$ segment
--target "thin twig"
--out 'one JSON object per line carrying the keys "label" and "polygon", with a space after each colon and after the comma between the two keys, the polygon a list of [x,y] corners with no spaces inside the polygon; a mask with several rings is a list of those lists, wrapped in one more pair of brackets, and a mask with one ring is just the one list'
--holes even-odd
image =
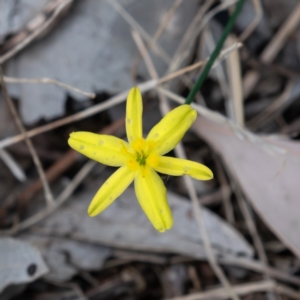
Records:
{"label": "thin twig", "polygon": [[[262,292],[266,292],[270,291],[274,289],[280,294],[287,296],[293,299],[300,299],[299,293],[285,286],[276,284],[272,281],[266,280],[268,281],[264,281],[253,283],[244,284],[233,286],[234,292],[241,296],[256,293]],[[177,297],[169,300],[209,300],[213,299],[216,300],[227,299],[226,290],[223,288],[218,288],[213,290],[204,292],[195,293],[190,295]]]}
{"label": "thin twig", "polygon": [[290,80],[287,84],[284,90],[268,107],[253,118],[249,121],[248,125],[252,130],[256,130],[260,127],[269,122],[272,117],[276,112],[280,112],[282,108],[286,106],[290,101],[288,100],[294,100],[290,97],[296,83],[292,80]]}
{"label": "thin twig", "polygon": [[[209,8],[211,7],[215,0],[208,0],[199,10],[186,32],[181,41],[177,49],[170,65],[169,66],[167,73],[175,71],[182,63],[188,56],[192,48],[192,45],[196,38],[200,33],[201,31],[213,16],[222,10],[226,9],[229,6],[235,3],[238,0],[228,1],[224,1],[212,10],[204,17],[204,15]],[[198,23],[201,21],[200,25]]]}
{"label": "thin twig", "polygon": [[[228,56],[226,61],[227,63],[227,70],[229,82],[230,90],[230,97],[228,100],[228,104],[233,108],[229,111],[232,111],[232,119],[236,122],[242,127],[244,126],[244,113],[243,100],[242,81],[241,68],[240,64],[239,51],[238,49],[231,52]],[[227,40],[227,45],[234,44],[238,41],[234,35],[230,35]]]}
{"label": "thin twig", "polygon": [[[106,2],[114,8],[124,19],[129,25],[141,35],[143,39],[145,39],[148,44],[151,45],[152,39],[152,37],[141,27],[139,23],[135,21],[135,20],[123,7],[118,1],[114,0],[106,0]],[[154,52],[160,56],[163,60],[166,63],[170,63],[171,59],[167,53],[159,46],[155,43],[152,44],[152,45]]]}
{"label": "thin twig", "polygon": [[181,4],[183,0],[175,0],[174,3],[170,9],[165,15],[159,27],[153,37],[152,42],[149,47],[151,50],[152,44],[152,43],[156,43],[159,39],[164,31],[166,27],[174,15],[176,11]]}
{"label": "thin twig", "polygon": [[259,24],[263,16],[263,14],[261,2],[260,0],[252,0],[254,7],[254,8],[256,15],[255,17],[245,30],[242,33],[239,37],[238,39],[242,42],[246,40],[254,31]]}
{"label": "thin twig", "polygon": [[231,196],[231,192],[228,193],[228,188],[230,191],[229,185],[221,164],[219,157],[215,156],[214,163],[215,161],[217,177],[221,186],[221,189],[222,195],[225,211],[226,220],[231,224],[233,225],[235,221],[234,215],[233,208],[230,197]]}
{"label": "thin twig", "polygon": [[[295,29],[298,25],[300,21],[300,1],[286,19],[284,23],[269,43],[265,48],[260,57],[261,62],[266,64],[270,64],[275,58],[279,52],[285,44],[290,35]],[[256,71],[249,71],[244,78],[243,85],[244,97],[246,98],[251,92],[257,83],[260,77],[260,73]]]}
{"label": "thin twig", "polygon": [[[231,177],[233,185],[233,188],[235,192],[238,204],[242,213],[244,219],[249,232],[253,240],[258,256],[260,260],[264,266],[268,266],[269,263],[267,257],[262,240],[261,239],[258,232],[249,207],[248,204],[242,194],[242,192],[237,182],[232,179],[234,178]],[[275,291],[271,291],[268,295],[270,299],[276,299]],[[265,279],[269,280],[271,279],[270,275],[266,274]]]}
{"label": "thin twig", "polygon": [[[156,44],[170,21],[174,15],[177,9],[180,5],[182,2],[182,0],[175,0],[173,4],[170,9],[165,15],[162,21],[161,22],[159,27],[154,35],[154,36],[148,48],[151,50],[153,48],[154,44]],[[138,54],[133,64],[133,66],[131,70],[132,75],[132,79],[136,77],[133,75],[137,73],[137,69],[142,57],[140,56],[142,55]]]}
{"label": "thin twig", "polygon": [[[47,206],[47,207],[31,217],[20,223],[19,223],[11,229],[7,230],[0,231],[0,234],[7,235],[12,235],[16,234],[21,231],[26,229],[39,222],[52,213],[66,201],[71,196],[74,191],[82,181],[89,173],[92,169],[97,163],[96,161],[89,160],[81,169],[75,176],[65,189],[62,192],[58,197],[52,206]],[[121,127],[121,123],[118,121],[104,128],[99,132],[102,134],[112,134]],[[103,170],[105,167],[103,164]]]}
{"label": "thin twig", "polygon": [[[72,149],[70,149],[45,172],[47,180],[50,182],[54,181],[57,178],[71,166],[73,165],[76,160],[80,157],[80,154]],[[39,178],[37,180],[28,186],[18,194],[18,198],[23,204],[27,202],[42,188],[42,184]],[[108,134],[114,132],[117,136],[116,132],[121,128],[124,128],[124,123],[125,118],[121,118],[120,120],[114,122],[110,125],[102,129],[98,134]]]}
{"label": "thin twig", "polygon": [[1,66],[0,68],[0,78],[2,90],[2,92],[7,103],[11,113],[18,128],[24,136],[27,146],[32,156],[33,160],[43,184],[45,198],[48,206],[52,206],[54,202],[53,203],[53,198],[52,193],[46,178],[45,175],[42,165],[33,145],[27,134],[25,127],[24,127],[16,109],[8,93],[6,85],[4,81],[2,70]]}
{"label": "thin twig", "polygon": [[[146,65],[148,71],[152,79],[153,79],[157,80],[159,77],[157,72],[152,62],[145,45],[144,44],[141,38],[137,32],[133,30],[132,35],[134,40],[139,50],[141,55],[143,58]],[[161,109],[166,109],[167,105],[167,100],[165,96],[158,91],[158,96],[160,100],[160,102],[159,104]]]}
{"label": "thin twig", "polygon": [[65,83],[49,78],[17,78],[4,76],[4,81],[7,83],[25,83],[34,84],[38,83],[45,84],[51,84],[59,86],[75,92],[83,95],[93,99],[94,98],[96,97],[96,94],[92,93],[86,92],[75,87],[69,85]]}
{"label": "thin twig", "polygon": [[0,149],[0,157],[15,177],[17,179],[22,182],[26,181],[26,175],[22,169],[19,165],[10,154],[9,152],[4,149]]}
{"label": "thin twig", "polygon": [[18,44],[8,52],[2,56],[0,56],[0,65],[1,65],[6,61],[12,57],[17,53],[24,48],[42,33],[46,30],[61,13],[65,8],[73,2],[73,0],[67,0],[63,2],[55,9],[55,10],[49,19],[43,24],[34,31],[20,43]]}

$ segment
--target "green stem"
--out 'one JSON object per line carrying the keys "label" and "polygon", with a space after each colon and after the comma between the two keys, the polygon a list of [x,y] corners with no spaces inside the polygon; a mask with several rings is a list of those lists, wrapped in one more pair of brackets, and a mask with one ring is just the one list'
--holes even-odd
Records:
{"label": "green stem", "polygon": [[198,92],[207,76],[209,72],[215,61],[219,55],[223,47],[223,45],[227,37],[231,31],[236,20],[242,8],[245,1],[246,0],[240,0],[237,4],[234,12],[230,18],[219,41],[218,42],[215,49],[212,54],[199,78],[195,84],[193,88],[189,94],[185,102],[185,104],[189,104],[193,101],[196,94]]}

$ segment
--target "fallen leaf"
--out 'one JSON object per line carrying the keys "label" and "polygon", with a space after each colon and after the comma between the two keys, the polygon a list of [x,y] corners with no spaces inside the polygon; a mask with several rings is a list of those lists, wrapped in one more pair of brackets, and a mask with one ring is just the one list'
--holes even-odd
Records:
{"label": "fallen leaf", "polygon": [[0,292],[6,287],[12,284],[22,284],[26,283],[31,282],[44,275],[48,272],[48,268],[43,260],[39,251],[27,242],[21,241],[17,239],[9,238],[0,238]]}
{"label": "fallen leaf", "polygon": [[296,141],[286,141],[276,142],[266,137],[261,137],[241,128],[224,118],[210,120],[204,117],[198,117],[193,126],[194,132],[209,143],[214,150],[222,157],[228,169],[240,185],[243,191],[259,215],[266,223],[269,227],[287,247],[300,257],[300,241],[299,237],[300,227],[300,220],[299,216],[300,208],[300,187],[299,183],[300,173],[300,143]]}
{"label": "fallen leaf", "polygon": [[26,241],[38,248],[49,267],[50,271],[44,277],[51,280],[63,282],[69,280],[81,270],[88,271],[96,271],[101,269],[105,261],[111,255],[111,249],[108,247],[75,241],[65,238],[57,238],[49,236],[41,236],[30,233],[25,233],[20,236],[21,239]]}
{"label": "fallen leaf", "polygon": [[[206,257],[196,220],[195,220],[191,203],[187,199],[168,192],[169,203],[173,212],[174,220],[174,225],[172,229],[164,233],[157,232],[150,223],[141,209],[136,199],[135,193],[132,188],[128,188],[112,205],[98,216],[91,218],[87,215],[87,208],[92,198],[99,187],[99,182],[93,182],[86,191],[73,197],[67,204],[44,221],[40,225],[43,231],[51,234],[68,235],[70,238],[93,243],[135,250],[180,254],[202,259]],[[204,219],[213,248],[216,254],[225,255],[243,255],[251,258],[253,253],[253,249],[235,229],[207,209],[203,208],[203,213]]]}
{"label": "fallen leaf", "polygon": [[[116,93],[132,87],[133,83],[129,74],[138,52],[131,35],[131,29],[118,12],[105,1],[87,0],[83,1],[74,1],[71,10],[49,34],[40,40],[36,41],[6,63],[5,68],[5,74],[12,77],[35,78],[47,77],[56,79],[86,91],[93,92],[104,91],[112,93]],[[79,100],[87,100],[84,97],[56,86],[37,84],[9,84],[9,93],[20,100],[20,112],[25,123],[31,124],[43,118],[47,120],[64,115],[65,109],[64,103],[67,98],[67,93]],[[174,0],[155,0],[149,1],[123,0],[119,2],[138,23],[152,36],[160,25],[161,19],[173,4]],[[173,55],[190,22],[197,12],[198,0],[183,1],[183,2],[166,28],[159,41],[159,45],[171,56]],[[155,54],[154,61],[158,72],[161,76],[166,70],[167,65]],[[27,0],[17,0],[19,9],[11,12],[11,14],[21,11]],[[141,77],[148,78],[148,73],[142,65],[138,72]]]}

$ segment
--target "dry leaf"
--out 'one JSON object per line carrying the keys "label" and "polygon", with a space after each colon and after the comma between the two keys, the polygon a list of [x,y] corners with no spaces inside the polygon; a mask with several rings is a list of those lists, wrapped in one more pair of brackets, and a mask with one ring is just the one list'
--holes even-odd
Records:
{"label": "dry leaf", "polygon": [[199,117],[196,121],[193,127],[194,132],[209,143],[215,151],[219,153],[229,170],[242,188],[244,193],[251,202],[256,211],[267,224],[270,228],[294,253],[300,257],[300,241],[299,237],[300,227],[300,186],[299,182],[300,174],[300,143],[295,141],[290,141],[272,142],[251,133],[236,126],[232,123],[225,120],[215,121],[209,120],[205,117]]}
{"label": "dry leaf", "polygon": [[38,250],[28,243],[16,239],[8,238],[0,238],[0,292],[6,287],[12,284],[21,284],[30,282],[35,280],[49,271],[41,256]]}
{"label": "dry leaf", "polygon": [[[97,217],[91,218],[87,215],[87,208],[90,201],[100,185],[99,182],[93,182],[86,191],[79,194],[72,199],[67,204],[44,221],[40,225],[44,231],[52,234],[67,235],[71,238],[89,242],[130,249],[168,253],[176,253],[198,258],[205,258],[205,252],[197,224],[194,218],[192,206],[188,200],[171,193],[168,194],[169,203],[172,209],[174,218],[174,227],[169,231],[162,234],[156,231],[150,223],[141,209],[136,199],[133,189],[129,188],[107,209]],[[216,254],[229,255],[243,255],[251,258],[253,253],[253,249],[237,231],[216,215],[204,208],[204,218],[213,247]]]}

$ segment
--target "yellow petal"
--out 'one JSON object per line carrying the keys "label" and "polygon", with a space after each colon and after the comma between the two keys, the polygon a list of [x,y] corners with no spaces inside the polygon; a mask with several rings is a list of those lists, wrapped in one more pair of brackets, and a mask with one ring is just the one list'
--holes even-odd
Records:
{"label": "yellow petal", "polygon": [[188,175],[198,180],[209,180],[213,178],[213,174],[211,170],[207,167],[202,164],[195,162],[183,159],[176,158],[170,157],[160,156],[158,163],[154,168],[157,172],[174,176]]}
{"label": "yellow petal", "polygon": [[88,209],[88,213],[91,217],[95,216],[100,213],[104,210],[118,197],[124,192],[127,187],[131,184],[135,177],[135,173],[130,171],[127,167],[121,167],[108,178],[98,191],[90,204]]}
{"label": "yellow petal", "polygon": [[154,126],[150,132],[147,137],[147,141],[152,141],[156,142],[154,148],[154,149],[158,154],[162,155],[166,153],[175,148],[186,132],[196,119],[197,115],[196,111],[189,105],[181,105],[174,109],[167,114],[165,116],[158,124]]}
{"label": "yellow petal", "polygon": [[125,164],[126,160],[126,155],[129,147],[128,143],[120,139],[113,136],[105,135],[101,135],[93,133],[87,132],[74,132],[70,134],[68,142],[71,148],[92,159],[106,165],[113,166],[121,166]]}
{"label": "yellow petal", "polygon": [[152,224],[158,231],[163,232],[171,228],[173,224],[173,220],[171,211],[167,201],[166,193],[166,189],[161,179],[157,173],[153,169],[149,168],[145,168],[145,169],[137,173],[135,180],[135,189],[136,195],[141,206],[148,218]]}
{"label": "yellow petal", "polygon": [[130,91],[127,98],[126,111],[126,130],[127,136],[129,143],[130,143],[136,139],[138,139],[142,138],[142,108],[143,110],[142,101],[142,97],[140,91],[137,87],[133,87]]}

